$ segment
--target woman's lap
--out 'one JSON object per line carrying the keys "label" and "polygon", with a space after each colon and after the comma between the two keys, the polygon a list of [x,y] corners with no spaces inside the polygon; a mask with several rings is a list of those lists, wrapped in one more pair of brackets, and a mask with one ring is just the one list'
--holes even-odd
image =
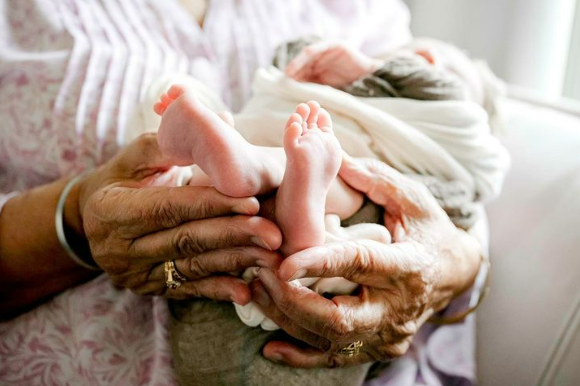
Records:
{"label": "woman's lap", "polygon": [[331,369],[298,369],[276,364],[264,358],[261,354],[261,350],[267,340],[282,331],[271,332],[246,326],[239,319],[232,304],[203,299],[185,301],[170,301],[169,305],[171,312],[169,327],[170,340],[176,375],[181,385],[249,385],[253,386],[268,385],[298,385],[302,386],[315,385],[319,386],[340,384],[357,386],[362,384],[370,365]]}

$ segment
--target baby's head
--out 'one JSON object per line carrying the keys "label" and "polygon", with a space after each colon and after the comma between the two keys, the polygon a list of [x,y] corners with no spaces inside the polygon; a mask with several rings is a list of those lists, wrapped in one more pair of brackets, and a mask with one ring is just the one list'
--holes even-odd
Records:
{"label": "baby's head", "polygon": [[389,57],[400,55],[417,55],[421,57],[430,64],[443,71],[453,74],[465,84],[470,100],[482,106],[488,113],[493,121],[498,121],[494,125],[501,126],[501,118],[499,112],[498,101],[506,94],[505,85],[491,70],[485,62],[471,59],[464,51],[450,44],[435,39],[427,38],[419,38],[414,40],[409,44],[400,48],[389,55]]}
{"label": "baby's head", "polygon": [[472,101],[482,105],[484,104],[485,94],[483,82],[479,70],[476,65],[464,52],[452,45],[438,40],[426,38],[414,39],[411,43],[400,48],[389,54],[389,57],[404,55],[418,55],[431,65],[442,71],[450,73],[459,78],[467,87],[469,98]]}

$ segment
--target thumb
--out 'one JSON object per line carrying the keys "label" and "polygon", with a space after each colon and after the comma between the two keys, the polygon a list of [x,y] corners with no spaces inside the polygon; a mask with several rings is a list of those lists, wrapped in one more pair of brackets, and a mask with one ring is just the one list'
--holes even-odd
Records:
{"label": "thumb", "polygon": [[350,156],[345,152],[343,152],[343,158],[340,170],[339,171],[339,175],[349,186],[368,195],[369,192],[373,187],[375,183],[373,174],[368,166],[370,159],[356,159]]}
{"label": "thumb", "polygon": [[112,159],[110,164],[114,169],[114,174],[121,179],[129,179],[140,180],[154,174],[165,172],[172,168],[175,165],[170,158],[162,154],[158,144],[156,133],[147,133],[140,136],[123,149]]}
{"label": "thumb", "polygon": [[385,163],[375,159],[355,159],[344,153],[339,176],[351,187],[362,192],[374,203],[383,207],[391,216],[400,217],[405,215],[417,218],[424,216],[428,209],[438,205],[425,187],[419,183],[405,176]]}

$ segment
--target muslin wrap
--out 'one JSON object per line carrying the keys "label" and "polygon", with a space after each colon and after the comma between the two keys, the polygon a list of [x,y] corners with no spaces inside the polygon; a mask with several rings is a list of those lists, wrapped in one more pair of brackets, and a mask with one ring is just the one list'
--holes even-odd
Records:
{"label": "muslin wrap", "polygon": [[482,107],[473,102],[459,101],[422,101],[399,98],[368,98],[356,97],[328,86],[309,83],[300,83],[286,77],[276,68],[270,67],[256,72],[253,88],[254,95],[236,118],[236,128],[252,143],[265,146],[282,146],[284,124],[298,103],[315,99],[331,114],[335,132],[344,150],[352,156],[378,158],[401,172],[434,176],[444,181],[458,180],[475,191],[479,201],[486,202],[500,194],[504,177],[510,163],[509,155],[498,139],[491,134],[488,115]]}

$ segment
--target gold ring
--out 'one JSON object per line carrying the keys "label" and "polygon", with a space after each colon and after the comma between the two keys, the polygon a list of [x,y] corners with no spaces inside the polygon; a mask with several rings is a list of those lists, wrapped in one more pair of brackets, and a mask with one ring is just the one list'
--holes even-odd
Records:
{"label": "gold ring", "polygon": [[188,279],[178,272],[176,268],[173,260],[164,262],[164,266],[166,285],[167,287],[174,290],[180,287],[183,282]]}
{"label": "gold ring", "polygon": [[353,357],[359,354],[360,350],[363,346],[363,342],[361,341],[356,341],[338,351],[338,354],[348,357]]}

